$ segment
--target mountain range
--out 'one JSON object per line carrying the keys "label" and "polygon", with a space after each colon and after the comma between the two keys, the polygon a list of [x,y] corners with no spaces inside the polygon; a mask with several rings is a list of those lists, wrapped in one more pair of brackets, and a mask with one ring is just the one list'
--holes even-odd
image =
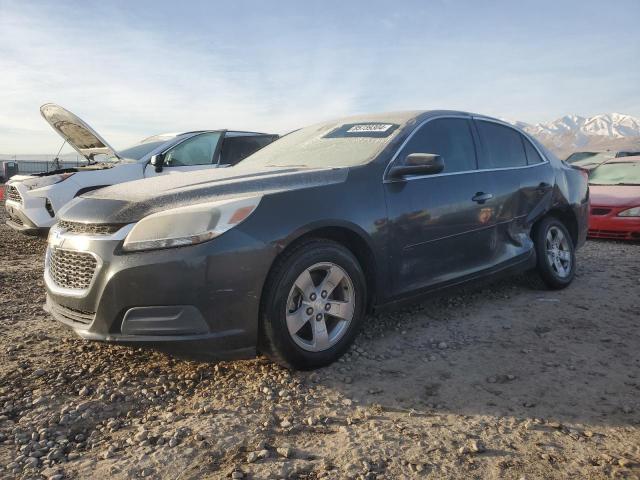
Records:
{"label": "mountain range", "polygon": [[565,157],[574,151],[635,150],[640,151],[640,119],[629,115],[614,113],[609,113],[586,117],[575,115],[567,115],[551,122],[532,124],[521,122],[512,122],[536,138],[561,158]]}

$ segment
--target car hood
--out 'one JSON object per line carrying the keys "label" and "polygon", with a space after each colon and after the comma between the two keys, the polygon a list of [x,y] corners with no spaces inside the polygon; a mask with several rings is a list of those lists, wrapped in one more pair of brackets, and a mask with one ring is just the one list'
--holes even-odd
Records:
{"label": "car hood", "polygon": [[177,207],[253,194],[260,195],[270,195],[278,192],[329,185],[346,181],[349,168],[325,168],[315,169],[286,167],[248,168],[240,164],[231,168],[212,169],[185,173],[175,173],[153,178],[119,184],[84,194],[71,202],[58,213],[61,220],[89,223],[110,223],[123,224],[135,222],[152,213]]}
{"label": "car hood", "polygon": [[636,206],[640,205],[640,186],[622,185],[590,185],[590,197],[591,205],[598,206],[618,207],[631,206]]}
{"label": "car hood", "polygon": [[40,106],[41,115],[66,142],[80,154],[89,160],[93,160],[95,155],[104,154],[120,158],[117,152],[96,132],[84,121],[71,112],[58,105],[51,103]]}

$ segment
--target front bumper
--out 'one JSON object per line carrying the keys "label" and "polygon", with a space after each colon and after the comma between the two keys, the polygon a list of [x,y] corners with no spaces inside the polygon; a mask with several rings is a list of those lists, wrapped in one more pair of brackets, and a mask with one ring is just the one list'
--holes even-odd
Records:
{"label": "front bumper", "polygon": [[12,200],[7,198],[5,202],[5,209],[9,218],[5,223],[13,229],[25,233],[35,233],[49,229],[55,222],[55,218],[51,216],[46,205],[46,198],[33,195],[19,182],[8,184],[14,188],[20,200]]}
{"label": "front bumper", "polygon": [[[61,235],[58,239],[51,240],[45,264],[45,282],[47,290],[47,301],[45,308],[54,318],[68,326],[85,339],[122,343],[148,345],[210,358],[237,358],[255,355],[258,330],[259,302],[263,284],[275,253],[264,244],[234,229],[211,241],[195,246],[135,253],[121,252],[122,240],[128,231],[126,227],[112,236]],[[52,248],[90,252],[98,258],[96,270],[89,286],[83,290],[68,289],[56,284],[50,272],[50,259]]]}
{"label": "front bumper", "polygon": [[[640,241],[640,217],[621,217],[617,214],[630,207],[616,208],[592,206],[591,214],[589,220],[589,230],[588,234],[590,238],[622,240]],[[609,210],[609,212],[603,215],[594,214],[594,212],[603,211]]]}

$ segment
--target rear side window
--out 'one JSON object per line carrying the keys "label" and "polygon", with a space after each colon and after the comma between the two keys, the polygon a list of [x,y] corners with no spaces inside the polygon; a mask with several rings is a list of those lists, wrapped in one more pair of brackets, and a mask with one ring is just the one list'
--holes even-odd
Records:
{"label": "rear side window", "polygon": [[220,165],[234,165],[246,158],[270,143],[274,140],[273,136],[261,135],[263,136],[253,136],[225,137],[221,151]]}
{"label": "rear side window", "polygon": [[526,166],[527,162],[522,138],[519,132],[511,128],[491,122],[476,120],[476,123],[483,148],[483,154],[480,159],[480,169],[502,168]]}
{"label": "rear side window", "polygon": [[427,153],[440,155],[445,163],[443,173],[448,173],[473,170],[477,168],[475,148],[469,122],[468,120],[459,118],[443,118],[430,121],[420,128],[411,138],[403,150],[400,157],[402,162],[407,155],[414,153]]}
{"label": "rear side window", "polygon": [[532,165],[544,162],[543,160],[538,152],[535,148],[530,141],[523,137],[523,142],[525,147],[525,151],[528,165]]}

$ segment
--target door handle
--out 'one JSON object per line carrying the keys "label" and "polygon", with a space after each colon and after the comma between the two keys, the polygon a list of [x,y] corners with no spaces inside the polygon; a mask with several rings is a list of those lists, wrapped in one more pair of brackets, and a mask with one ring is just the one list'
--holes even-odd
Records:
{"label": "door handle", "polygon": [[550,184],[545,182],[541,182],[536,188],[537,191],[543,192],[547,190],[547,189],[552,186]]}
{"label": "door handle", "polygon": [[479,203],[479,204],[483,204],[487,201],[493,198],[493,196],[491,193],[477,192],[472,198],[473,201]]}

